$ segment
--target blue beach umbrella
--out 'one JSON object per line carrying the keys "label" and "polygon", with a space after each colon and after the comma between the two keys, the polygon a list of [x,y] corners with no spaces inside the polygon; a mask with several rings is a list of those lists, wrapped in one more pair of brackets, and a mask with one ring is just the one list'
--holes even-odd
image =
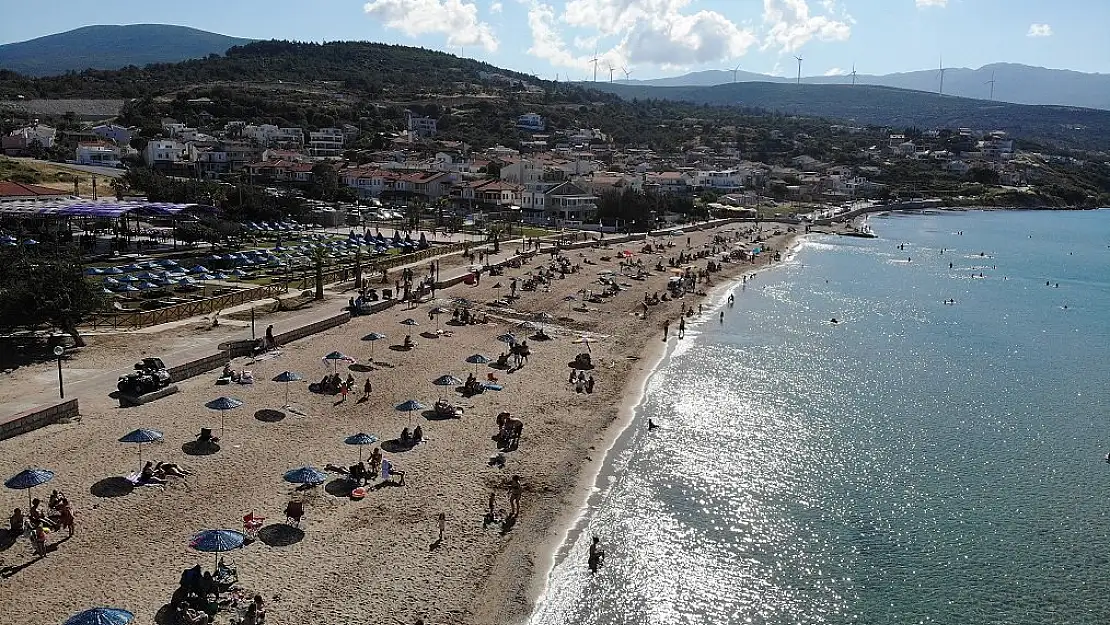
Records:
{"label": "blue beach umbrella", "polygon": [[221,416],[221,436],[225,427],[225,416],[227,411],[243,406],[243,402],[237,399],[222,396],[218,398],[210,401],[205,404],[208,409],[219,411]]}
{"label": "blue beach umbrella", "polygon": [[511,333],[506,333],[496,337],[498,341],[505,343],[511,346],[515,345],[519,342],[517,338]]}
{"label": "blue beach umbrella", "polygon": [[464,382],[453,375],[445,374],[432,381],[432,383],[438,386],[461,386]]}
{"label": "blue beach umbrella", "polygon": [[290,470],[284,473],[283,479],[288,482],[298,484],[308,484],[317,485],[327,481],[327,474],[312,466],[305,466]]}
{"label": "blue beach umbrella", "polygon": [[131,612],[122,609],[105,607],[99,607],[86,610],[72,616],[65,621],[63,625],[127,625],[132,622],[134,616]]}
{"label": "blue beach umbrella", "polygon": [[322,357],[322,360],[326,362],[330,361],[333,366],[333,373],[336,373],[337,361],[345,361],[349,363],[355,363],[357,360],[338,351],[334,351]]}
{"label": "blue beach umbrella", "polygon": [[289,406],[288,397],[288,383],[293,382],[300,381],[304,379],[301,375],[291,371],[283,371],[283,372],[274,377],[272,381],[284,383],[285,389],[285,402],[284,406]]}
{"label": "blue beach umbrella", "polygon": [[141,428],[132,431],[119,439],[119,442],[128,443],[135,443],[138,445],[139,467],[141,472],[143,463],[141,452],[141,444],[163,440],[163,433],[157,430]]}
{"label": "blue beach umbrella", "polygon": [[383,334],[376,332],[370,332],[361,339],[367,341],[371,342],[369,362],[372,364],[373,362],[374,350],[374,345],[377,341],[382,340],[387,338],[387,336]]}
{"label": "blue beach umbrella", "polygon": [[397,411],[405,412],[409,414],[409,423],[411,426],[411,412],[420,411],[426,409],[425,405],[415,400],[410,399],[396,406]]}
{"label": "blue beach umbrella", "polygon": [[483,355],[479,354],[473,354],[465,359],[466,362],[475,365],[475,375],[477,375],[478,369],[478,365],[487,364],[492,361],[488,358]]}
{"label": "blue beach umbrella", "polygon": [[88,276],[101,275],[105,272],[103,269],[96,267],[89,267],[84,270],[84,275]]}
{"label": "blue beach umbrella", "polygon": [[360,432],[356,434],[349,436],[344,439],[344,443],[348,445],[354,445],[359,446],[359,462],[362,462],[362,446],[371,445],[378,441],[378,437],[377,436]]}
{"label": "blue beach umbrella", "polygon": [[198,551],[216,553],[216,559],[214,570],[218,567],[218,554],[240,548],[245,544],[247,537],[242,533],[234,530],[221,529],[217,530],[204,530],[194,535],[189,542],[189,546]]}
{"label": "blue beach umbrella", "polygon": [[104,269],[102,273],[106,275],[120,275],[126,273],[118,267],[111,267]]}
{"label": "blue beach umbrella", "polygon": [[31,501],[31,494],[30,489],[48,482],[54,478],[55,474],[50,470],[39,468],[29,468],[6,480],[4,484],[7,488],[15,490],[27,490],[28,494],[28,506],[30,509]]}

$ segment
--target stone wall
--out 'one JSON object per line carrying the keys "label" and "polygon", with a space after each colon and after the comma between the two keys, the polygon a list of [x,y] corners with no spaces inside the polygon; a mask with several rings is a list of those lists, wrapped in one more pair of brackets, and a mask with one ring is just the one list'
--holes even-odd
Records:
{"label": "stone wall", "polygon": [[75,417],[79,415],[78,400],[76,398],[52,404],[43,405],[10,417],[7,421],[0,423],[0,441],[54,423],[62,419]]}

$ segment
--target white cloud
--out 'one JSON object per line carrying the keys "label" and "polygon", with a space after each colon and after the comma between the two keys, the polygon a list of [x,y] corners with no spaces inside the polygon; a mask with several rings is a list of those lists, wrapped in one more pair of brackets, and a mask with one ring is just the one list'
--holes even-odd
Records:
{"label": "white cloud", "polygon": [[948,0],[915,0],[917,8],[921,9],[922,8],[936,7],[943,8],[947,6]]}
{"label": "white cloud", "polygon": [[495,51],[499,45],[490,25],[477,19],[478,9],[474,3],[461,0],[372,0],[364,5],[364,12],[381,21],[388,27],[397,29],[411,36],[435,33],[446,35],[446,43],[451,46],[479,46],[488,51]]}
{"label": "white cloud", "polygon": [[810,15],[807,0],[764,0],[763,21],[769,27],[764,39],[763,49],[778,47],[781,52],[795,52],[812,39],[824,41],[845,41],[851,36],[851,25],[846,21],[841,21],[822,15]]}
{"label": "white cloud", "polygon": [[495,0],[491,5],[489,11],[494,14],[500,14],[503,10],[503,4],[499,1]]}
{"label": "white cloud", "polygon": [[1027,33],[1027,37],[1048,37],[1053,35],[1053,30],[1049,24],[1041,24],[1035,23],[1030,25],[1029,29]]}
{"label": "white cloud", "polygon": [[837,67],[833,67],[828,70],[824,73],[824,76],[839,76],[846,75],[848,72],[841,68]]}
{"label": "white cloud", "polygon": [[601,67],[643,63],[672,67],[719,61],[743,56],[756,41],[756,35],[716,11],[683,12],[692,0],[568,0],[560,16],[551,5],[532,0],[529,12],[529,26],[532,31],[533,44],[528,52],[555,64],[570,66],[592,65],[589,60],[594,55],[576,56],[569,51],[559,27],[565,25],[590,34],[574,36],[574,48],[590,53],[601,39],[618,37],[620,41],[607,50],[599,53]]}

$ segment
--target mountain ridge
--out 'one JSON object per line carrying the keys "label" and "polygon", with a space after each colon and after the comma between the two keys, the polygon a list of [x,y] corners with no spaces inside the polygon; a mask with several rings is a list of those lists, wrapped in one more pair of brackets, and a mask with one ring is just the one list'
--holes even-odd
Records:
{"label": "mountain ridge", "polygon": [[127,25],[92,25],[23,41],[0,45],[0,68],[35,77],[51,76],[89,69],[109,70],[132,66],[143,66],[154,63],[175,62],[225,53],[230,47],[251,43],[252,39],[233,37],[184,26],[161,24],[131,24]]}
{"label": "mountain ridge", "polygon": [[[979,99],[991,99],[990,81],[994,81],[993,100],[1015,104],[1069,106],[1110,110],[1110,74],[1090,73],[1003,62],[973,68],[945,68],[944,94]],[[857,74],[856,84],[892,87],[927,92],[939,91],[939,69],[929,69],[879,75]],[[616,81],[612,84],[663,87],[707,87],[733,83],[733,69],[702,71],[657,79]],[[738,70],[735,82],[796,83],[796,77],[776,76]],[[829,76],[802,76],[802,84],[851,84],[851,77],[848,73]]]}

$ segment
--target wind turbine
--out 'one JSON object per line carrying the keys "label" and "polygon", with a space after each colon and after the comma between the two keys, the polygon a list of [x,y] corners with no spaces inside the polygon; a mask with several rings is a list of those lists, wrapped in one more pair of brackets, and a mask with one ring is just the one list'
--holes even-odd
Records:
{"label": "wind turbine", "polygon": [[738,71],[742,64],[738,64],[735,68],[732,69],[733,79],[733,83],[737,82],[737,79]]}
{"label": "wind turbine", "polygon": [[595,54],[593,58],[588,61],[593,63],[593,82],[596,82],[597,78],[597,71],[599,58],[597,54],[597,49],[595,45]]}
{"label": "wind turbine", "polygon": [[939,95],[943,95],[943,88],[945,72],[949,69],[943,66],[943,57],[941,57],[939,71],[940,82],[939,85]]}
{"label": "wind turbine", "polygon": [[849,74],[851,77],[852,85],[855,86],[857,77],[857,73],[856,70],[855,65],[853,62],[851,74]]}
{"label": "wind turbine", "polygon": [[608,65],[610,76],[610,83],[612,83],[614,78],[614,70],[615,70],[614,66],[610,63],[608,63]]}
{"label": "wind turbine", "polygon": [[798,61],[798,65],[797,84],[801,85],[800,84],[801,78],[802,64],[803,58],[799,56],[793,57]]}
{"label": "wind turbine", "polygon": [[995,72],[992,71],[992,76],[991,80],[985,82],[984,84],[990,84],[990,100],[993,101],[993,97],[996,79],[995,81]]}
{"label": "wind turbine", "polygon": [[629,77],[632,72],[632,71],[622,66],[622,70],[625,76],[626,83],[629,79]]}

